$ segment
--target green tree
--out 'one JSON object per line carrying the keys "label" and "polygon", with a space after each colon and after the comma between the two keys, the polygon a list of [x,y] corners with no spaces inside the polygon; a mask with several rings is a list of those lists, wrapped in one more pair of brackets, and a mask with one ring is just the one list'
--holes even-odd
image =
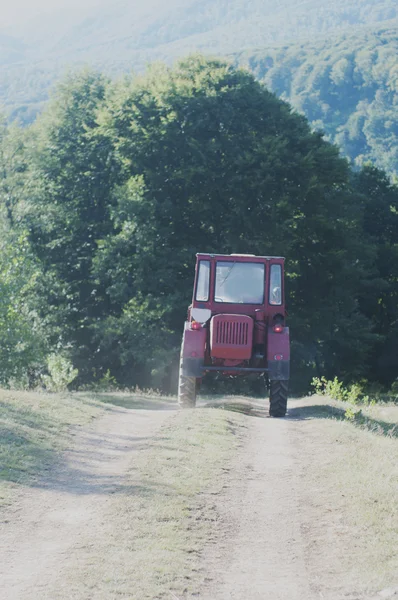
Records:
{"label": "green tree", "polygon": [[41,275],[40,263],[34,255],[28,240],[28,233],[20,224],[20,214],[17,209],[24,192],[25,180],[27,165],[24,154],[23,134],[15,127],[6,127],[4,120],[0,126],[0,311],[0,385],[27,385],[33,382],[43,368],[48,347],[45,322],[40,315],[41,302],[36,293],[36,284]]}
{"label": "green tree", "polygon": [[105,96],[109,81],[98,73],[83,72],[68,76],[58,89],[52,102],[32,131],[33,141],[28,148],[30,164],[29,176],[32,183],[26,203],[24,221],[29,229],[31,243],[43,266],[46,286],[42,291],[50,308],[53,327],[53,343],[70,347],[73,363],[77,366],[82,377],[90,377],[98,362],[98,348],[93,340],[91,325],[108,310],[107,298],[91,275],[92,264],[97,248],[97,241],[107,235],[112,227],[110,216],[111,192],[117,173],[117,166],[113,158],[113,149],[108,139],[97,134],[96,113]]}
{"label": "green tree", "polygon": [[398,99],[397,76],[397,37],[394,29],[379,26],[372,30],[360,30],[349,35],[341,34],[332,39],[322,37],[305,44],[294,44],[281,48],[270,48],[254,53],[250,50],[235,56],[237,64],[249,65],[254,74],[279,96],[291,103],[294,108],[306,116],[314,129],[325,131],[328,139],[338,144],[341,150],[357,167],[361,167],[369,161],[393,175],[398,173],[397,136]]}
{"label": "green tree", "polygon": [[378,336],[377,342],[374,346],[368,364],[368,371],[371,380],[375,380],[390,385],[396,379],[398,370],[398,186],[391,183],[385,173],[371,166],[367,166],[358,174],[354,178],[354,183],[359,192],[363,195],[364,211],[364,230],[377,250],[376,260],[377,278],[371,288],[365,288],[361,301],[361,310],[372,322],[373,330]]}
{"label": "green tree", "polygon": [[[394,339],[386,323],[395,324],[395,270],[395,230],[396,190],[380,172],[365,170],[353,182],[348,164],[320,134],[312,132],[305,118],[296,114],[249,74],[220,61],[191,56],[171,69],[161,65],[152,66],[144,77],[129,77],[113,86],[99,74],[84,72],[66,79],[45,115],[27,133],[3,131],[1,187],[6,261],[0,271],[9,290],[5,306],[13,306],[11,284],[19,285],[18,301],[28,297],[23,309],[17,304],[18,317],[35,314],[41,331],[27,347],[36,349],[37,356],[60,351],[78,368],[80,381],[88,381],[109,372],[123,384],[173,388],[183,322],[192,292],[194,258],[197,251],[286,255],[296,389],[304,389],[313,374],[352,380],[364,375],[390,381],[395,362],[388,372],[373,368],[375,352],[387,352]],[[10,274],[6,267],[22,251],[26,259]],[[381,219],[377,203],[381,192],[383,210]],[[21,284],[28,282],[29,295]]]}
{"label": "green tree", "polygon": [[[297,373],[307,381],[314,369],[329,373],[339,371],[346,377],[362,373],[373,340],[369,320],[359,312],[357,298],[372,263],[373,253],[361,238],[362,207],[356,194],[350,191],[348,165],[338,155],[337,149],[324,141],[321,135],[312,133],[306,121],[273,95],[249,74],[219,61],[194,57],[179,63],[174,69],[158,66],[151,68],[145,77],[122,82],[99,116],[103,135],[109,135],[123,169],[123,179],[115,190],[114,231],[103,240],[95,262],[97,275],[102,281],[105,274],[114,319],[138,292],[152,307],[141,311],[144,326],[152,327],[151,320],[159,306],[162,316],[158,320],[158,340],[152,348],[156,350],[174,341],[177,348],[187,305],[191,296],[195,251],[261,253],[287,256],[288,277]],[[134,361],[146,355],[145,340],[139,343],[133,335],[128,359]],[[350,323],[355,327],[355,337],[347,330]]]}

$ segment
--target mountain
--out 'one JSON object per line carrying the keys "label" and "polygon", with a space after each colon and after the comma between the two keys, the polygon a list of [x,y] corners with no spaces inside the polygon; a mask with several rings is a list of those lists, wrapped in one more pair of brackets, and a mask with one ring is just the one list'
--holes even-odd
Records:
{"label": "mountain", "polygon": [[69,63],[78,60],[109,61],[110,56],[113,60],[149,60],[154,56],[161,56],[166,59],[195,50],[206,50],[219,54],[223,54],[253,47],[304,40],[387,21],[398,17],[398,9],[395,0],[336,0],[332,3],[326,0],[308,0],[300,3],[290,0],[170,0],[166,3],[156,0],[148,0],[145,4],[123,0],[114,3],[106,2],[96,8],[60,11],[46,18],[31,21],[23,27],[17,26],[11,27],[9,33],[23,38],[28,47],[27,61],[48,61],[49,57]]}
{"label": "mountain", "polygon": [[4,34],[0,33],[0,66],[22,61],[25,57],[25,45],[22,41],[17,38]]}
{"label": "mountain", "polygon": [[398,31],[398,6],[396,0],[310,0],[297,3],[293,0],[178,0],[116,1],[104,0],[97,6],[78,7],[69,6],[44,18],[16,23],[0,34],[0,102],[10,117],[26,123],[32,121],[47,100],[50,87],[63,75],[66,69],[90,65],[114,76],[129,70],[141,71],[149,61],[160,60],[171,63],[178,57],[197,51],[208,54],[230,57],[235,64],[247,66],[277,94],[292,103],[293,107],[307,116],[314,127],[324,129],[329,139],[339,144],[357,165],[370,160],[394,173],[398,170],[394,147],[396,140],[395,125],[398,102],[394,86]]}
{"label": "mountain", "polygon": [[356,33],[345,34],[324,40],[273,48],[245,51],[234,55],[235,64],[246,66],[263,82],[280,97],[286,100],[298,111],[305,114],[313,128],[324,131],[328,140],[338,145],[346,156],[350,157],[354,165],[361,166],[368,161],[398,177],[398,20],[392,20],[388,26],[380,26],[373,29],[363,28]]}

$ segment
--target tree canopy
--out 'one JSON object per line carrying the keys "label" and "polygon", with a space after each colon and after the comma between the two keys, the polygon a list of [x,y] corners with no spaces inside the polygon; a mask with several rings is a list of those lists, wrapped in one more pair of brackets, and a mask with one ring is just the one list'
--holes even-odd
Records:
{"label": "tree canopy", "polygon": [[22,27],[18,24],[0,36],[0,101],[11,121],[16,120],[24,124],[31,123],[46,105],[51,87],[62,78],[65,69],[87,64],[100,69],[112,77],[131,71],[144,72],[147,63],[160,60],[170,63],[190,52],[197,51],[227,57],[237,65],[246,65],[271,90],[307,117],[312,128],[325,131],[327,140],[337,144],[355,166],[361,167],[369,161],[396,177],[398,173],[397,140],[397,69],[396,65],[398,12],[395,0],[314,0],[298,3],[293,0],[228,0],[170,0],[167,4],[154,0],[139,4],[108,0],[96,8],[82,7],[68,14],[38,19]]}
{"label": "tree canopy", "polygon": [[[398,190],[383,173],[368,167],[355,176],[336,148],[324,140],[321,134],[312,132],[308,122],[259,83],[251,74],[221,61],[198,56],[183,60],[173,68],[154,64],[144,76],[127,77],[114,84],[99,74],[86,72],[67,78],[41,119],[30,130],[21,131],[23,166],[21,192],[3,219],[14,232],[28,232],[29,249],[41,272],[37,278],[38,314],[45,324],[47,344],[65,347],[78,370],[80,383],[92,381],[110,372],[121,384],[159,387],[173,391],[183,322],[192,293],[195,252],[244,253],[286,256],[290,322],[293,333],[294,387],[303,391],[314,374],[339,375],[348,381],[364,377],[390,385],[394,377],[394,361],[387,365],[396,344],[392,329],[396,320],[397,212]],[[4,179],[11,182],[18,175],[11,165]]]}
{"label": "tree canopy", "polygon": [[370,162],[394,176],[398,176],[398,78],[398,70],[396,58],[398,49],[397,29],[396,25],[341,35],[333,39],[317,39],[311,42],[264,50],[248,51],[235,55],[236,64],[248,66],[257,77],[279,96],[287,101],[308,119],[312,128],[324,131],[328,140],[336,144],[357,168]]}

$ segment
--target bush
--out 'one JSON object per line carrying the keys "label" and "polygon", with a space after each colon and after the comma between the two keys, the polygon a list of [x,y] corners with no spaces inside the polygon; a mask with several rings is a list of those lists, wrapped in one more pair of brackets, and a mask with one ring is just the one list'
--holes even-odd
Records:
{"label": "bush", "polygon": [[355,383],[347,387],[336,377],[332,380],[328,380],[324,377],[319,378],[315,377],[312,381],[311,385],[315,393],[330,397],[333,399],[349,403],[349,404],[354,405],[361,404],[367,406],[376,404],[374,400],[370,400],[369,396],[364,393],[363,384]]}
{"label": "bush", "polygon": [[47,366],[49,374],[42,377],[43,383],[48,391],[53,392],[57,392],[66,391],[68,387],[76,378],[79,370],[74,368],[70,360],[62,354],[51,353],[47,359]]}

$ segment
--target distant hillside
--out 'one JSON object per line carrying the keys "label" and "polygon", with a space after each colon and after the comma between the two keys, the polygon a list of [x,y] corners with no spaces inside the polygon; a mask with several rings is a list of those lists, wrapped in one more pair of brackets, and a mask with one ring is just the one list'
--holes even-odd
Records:
{"label": "distant hillside", "polygon": [[51,61],[55,58],[66,62],[86,60],[104,61],[115,60],[148,60],[155,56],[167,59],[194,50],[206,50],[221,54],[255,46],[267,46],[272,44],[304,40],[390,20],[398,17],[398,8],[395,0],[310,0],[298,3],[294,0],[170,0],[166,2],[151,0],[139,5],[130,1],[120,0],[113,3],[107,1],[100,8],[56,14],[44,21],[38,19],[21,30],[14,27],[13,34],[22,36],[29,47],[26,60],[48,60],[51,51]]}
{"label": "distant hillside", "polygon": [[372,31],[364,30],[356,35],[343,35],[333,40],[319,40],[315,42],[263,50],[242,52],[235,56],[236,63],[247,67],[276,94],[291,103],[295,109],[305,114],[314,128],[324,130],[329,140],[340,146],[344,153],[359,166],[368,160],[398,176],[398,20],[393,27],[382,27]]}
{"label": "distant hillside", "polygon": [[276,93],[291,102],[296,109],[304,113],[315,127],[322,128],[357,164],[370,159],[397,173],[397,158],[395,154],[395,139],[396,106],[394,65],[397,61],[398,6],[396,0],[309,0],[298,3],[294,0],[168,0],[149,0],[139,8],[130,1],[120,0],[113,3],[105,0],[100,8],[62,11],[47,19],[16,25],[0,36],[0,103],[11,118],[27,123],[31,122],[47,100],[50,87],[63,75],[66,69],[90,65],[114,76],[132,69],[141,72],[149,61],[162,60],[171,63],[178,57],[197,51],[207,54],[231,56],[236,63],[246,65]]}
{"label": "distant hillside", "polygon": [[10,64],[21,61],[25,58],[25,46],[19,39],[0,33],[0,66]]}

